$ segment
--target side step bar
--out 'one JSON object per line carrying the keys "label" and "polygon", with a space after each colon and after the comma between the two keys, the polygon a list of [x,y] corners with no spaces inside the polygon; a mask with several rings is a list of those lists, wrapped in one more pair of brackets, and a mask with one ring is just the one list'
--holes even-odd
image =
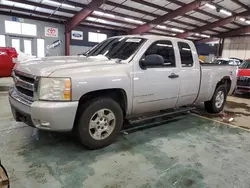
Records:
{"label": "side step bar", "polygon": [[178,108],[170,110],[163,110],[158,113],[145,115],[145,114],[140,116],[129,118],[128,119],[128,120],[130,124],[134,124],[141,123],[141,122],[157,118],[160,118],[168,116],[173,115],[180,113],[182,113],[190,111],[195,110],[195,107],[182,107]]}

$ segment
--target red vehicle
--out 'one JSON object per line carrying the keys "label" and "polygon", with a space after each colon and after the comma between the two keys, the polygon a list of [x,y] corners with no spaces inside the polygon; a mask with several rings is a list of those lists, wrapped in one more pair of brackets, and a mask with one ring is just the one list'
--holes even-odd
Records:
{"label": "red vehicle", "polygon": [[236,93],[250,93],[250,59],[247,60],[239,66],[237,82]]}
{"label": "red vehicle", "polygon": [[0,78],[3,77],[7,77],[11,76],[11,73],[12,69],[17,61],[17,57],[18,55],[15,49],[16,48],[6,47],[0,47]]}

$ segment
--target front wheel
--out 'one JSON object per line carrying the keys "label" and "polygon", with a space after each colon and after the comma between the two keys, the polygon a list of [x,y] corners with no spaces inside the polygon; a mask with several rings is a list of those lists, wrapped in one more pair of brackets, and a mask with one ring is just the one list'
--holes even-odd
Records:
{"label": "front wheel", "polygon": [[226,86],[224,85],[220,85],[215,91],[213,96],[211,100],[210,101],[206,101],[205,104],[205,109],[208,111],[206,112],[213,113],[218,113],[222,111],[224,107],[226,100],[227,94],[226,90]]}
{"label": "front wheel", "polygon": [[80,140],[83,145],[90,149],[96,149],[104,147],[111,144],[116,138],[122,126],[123,122],[123,112],[120,106],[117,102],[110,98],[99,98],[91,101],[88,105],[84,106],[83,111],[78,122],[77,127],[77,131]]}

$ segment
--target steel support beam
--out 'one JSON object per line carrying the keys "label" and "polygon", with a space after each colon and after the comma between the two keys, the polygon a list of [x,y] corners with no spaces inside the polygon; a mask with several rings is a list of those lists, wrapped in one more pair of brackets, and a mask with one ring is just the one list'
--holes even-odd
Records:
{"label": "steel support beam", "polygon": [[90,27],[94,27],[100,29],[100,28],[104,29],[115,30],[120,31],[125,33],[122,34],[128,33],[129,29],[130,28],[121,27],[109,24],[105,24],[107,23],[103,24],[98,22],[94,22],[86,20],[85,19],[82,23],[81,21],[81,25]]}
{"label": "steel support beam", "polygon": [[[152,13],[139,9],[138,9],[121,4],[115,3],[116,2],[107,1],[105,4],[119,8],[131,11],[142,14],[151,16],[155,18],[159,17],[159,15],[154,13]],[[109,10],[109,13],[113,14],[118,16],[125,17],[133,19],[138,20],[138,19],[144,22],[148,22],[151,20],[148,20],[141,18],[136,17],[131,15],[127,15],[120,13],[119,13]],[[174,22],[185,26],[194,27],[196,28],[198,26],[195,24],[193,24],[185,22],[180,20],[174,19],[172,19],[171,22]],[[178,29],[178,27],[177,26],[168,26],[170,27],[174,27]],[[97,10],[99,11],[103,11],[105,10],[99,9]],[[213,32],[219,33],[218,32],[218,31],[213,30]],[[160,25],[164,25],[168,27],[166,24],[162,24]],[[67,3],[71,2],[72,1],[67,1]],[[189,19],[193,19],[193,16],[192,18]],[[182,28],[180,28],[179,26],[180,29],[184,29]],[[142,4],[142,1],[140,0],[141,2]]]}
{"label": "steel support beam", "polygon": [[54,6],[52,6],[45,4],[40,3],[26,0],[12,0],[10,1],[20,3],[33,6],[42,8],[51,10],[55,11],[59,11],[71,14],[75,14],[78,12],[76,11],[67,9],[60,7],[59,8]]}
{"label": "steel support beam", "polygon": [[67,21],[65,20],[69,19],[68,17],[52,14],[54,15],[52,15],[48,13],[41,12],[33,10],[25,9],[17,7],[10,6],[6,5],[1,5],[0,3],[0,9],[7,9],[14,10],[22,12],[29,13],[31,14],[44,16],[49,18],[50,17],[55,18],[57,19]]}
{"label": "steel support beam", "polygon": [[179,8],[172,12],[159,17],[154,20],[151,21],[143,25],[139,26],[131,31],[131,33],[136,34],[138,34],[146,32],[160,24],[166,21],[174,18],[196,9],[200,7],[201,5],[201,1],[194,1],[180,8]]}
{"label": "steel support beam", "polygon": [[238,36],[242,35],[243,36],[242,34],[249,33],[250,31],[250,26],[247,26],[245,27],[233,30],[228,32],[222,33],[218,35],[213,36],[212,38],[204,39],[197,41],[197,43],[202,43],[209,42],[215,40],[215,38],[224,38]]}
{"label": "steel support beam", "polygon": [[216,36],[220,38],[222,37],[225,38],[225,37],[229,37],[242,34],[249,33],[250,31],[250,26],[245,26],[247,27],[244,27],[230,31],[231,32],[222,33]]}
{"label": "steel support beam", "polygon": [[78,25],[88,16],[96,9],[97,9],[104,3],[105,3],[106,0],[92,0],[88,5],[72,17],[72,19],[67,23],[65,32],[68,33],[72,30]]}
{"label": "steel support beam", "polygon": [[182,33],[176,36],[180,38],[185,38],[193,34],[194,33],[199,33],[204,31],[207,30],[218,27],[225,25],[235,20],[237,17],[246,16],[250,15],[250,12],[248,11],[244,11],[244,12],[237,14],[233,16],[228,17],[206,25],[195,29],[187,32]]}
{"label": "steel support beam", "polygon": [[53,19],[38,17],[34,15],[31,16],[31,15],[24,14],[11,12],[4,11],[0,11],[0,15],[14,16],[23,18],[28,19],[30,19],[40,21],[53,23],[62,24],[63,22],[58,21],[54,19]]}
{"label": "steel support beam", "polygon": [[[70,33],[67,33],[65,32],[65,55],[68,56],[70,55]],[[66,30],[66,24],[65,26],[65,30]]]}
{"label": "steel support beam", "polygon": [[[221,18],[220,16],[217,16],[211,13],[204,11],[205,10],[196,9],[195,11],[199,13],[203,14],[212,18],[218,19],[222,19]],[[170,2],[176,4],[180,6],[184,6],[187,4],[182,2],[181,1],[175,0],[167,0]],[[194,18],[192,15],[192,14],[188,15],[186,15],[184,16],[191,19],[195,19]],[[230,28],[223,26],[221,27],[228,30],[230,29]],[[211,22],[205,21],[202,22],[209,23]]]}
{"label": "steel support beam", "polygon": [[243,3],[238,0],[230,0],[233,2],[236,4],[237,4],[247,10],[250,11],[250,7],[249,7]]}

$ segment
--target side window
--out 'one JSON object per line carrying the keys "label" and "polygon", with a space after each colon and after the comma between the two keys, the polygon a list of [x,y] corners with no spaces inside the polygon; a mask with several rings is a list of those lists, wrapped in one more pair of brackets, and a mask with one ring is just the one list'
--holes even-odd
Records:
{"label": "side window", "polygon": [[145,53],[144,57],[148,56],[149,55],[156,54],[162,56],[164,60],[164,67],[174,67],[176,66],[175,59],[174,49],[171,41],[157,41],[150,46]]}
{"label": "side window", "polygon": [[189,45],[189,44],[182,42],[178,42],[178,45],[181,59],[181,63],[182,67],[192,67],[193,65],[193,60],[192,51]]}

